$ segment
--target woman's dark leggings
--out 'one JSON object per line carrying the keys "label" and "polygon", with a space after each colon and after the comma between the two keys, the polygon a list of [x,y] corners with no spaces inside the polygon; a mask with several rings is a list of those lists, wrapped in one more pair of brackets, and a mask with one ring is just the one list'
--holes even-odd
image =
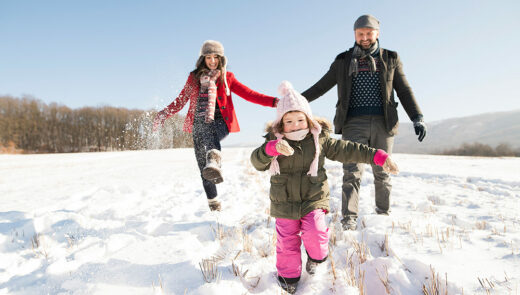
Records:
{"label": "woman's dark leggings", "polygon": [[204,123],[204,117],[196,117],[194,121],[193,130],[193,140],[196,159],[201,173],[202,183],[208,199],[212,199],[217,197],[217,192],[216,185],[202,177],[202,171],[206,164],[206,152],[212,149],[222,150],[221,149],[220,141],[224,139],[229,133],[227,126],[222,117],[218,116],[212,123]]}

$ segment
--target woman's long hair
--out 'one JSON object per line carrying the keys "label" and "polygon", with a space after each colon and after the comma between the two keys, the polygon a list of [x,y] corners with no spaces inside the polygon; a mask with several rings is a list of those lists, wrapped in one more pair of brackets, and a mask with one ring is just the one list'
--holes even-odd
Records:
{"label": "woman's long hair", "polygon": [[[203,55],[201,56],[200,56],[196,64],[196,65],[200,65],[194,69],[191,73],[193,73],[197,79],[199,81],[200,81],[200,77],[206,72],[210,70],[207,66],[205,60],[205,56]],[[224,84],[224,78],[223,61],[222,63],[223,58],[219,55],[217,55],[219,62],[217,68],[221,72],[220,79],[222,84]]]}

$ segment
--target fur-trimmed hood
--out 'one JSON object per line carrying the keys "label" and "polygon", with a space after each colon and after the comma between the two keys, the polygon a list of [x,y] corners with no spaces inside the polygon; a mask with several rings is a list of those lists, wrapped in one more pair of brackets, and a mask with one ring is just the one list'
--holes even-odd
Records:
{"label": "fur-trimmed hood", "polygon": [[[323,135],[329,134],[332,130],[332,125],[326,118],[318,117],[314,117],[315,120],[321,125],[322,129],[320,136]],[[269,121],[266,125],[265,132],[267,132],[266,136],[270,135],[274,137],[273,125],[273,121]]]}

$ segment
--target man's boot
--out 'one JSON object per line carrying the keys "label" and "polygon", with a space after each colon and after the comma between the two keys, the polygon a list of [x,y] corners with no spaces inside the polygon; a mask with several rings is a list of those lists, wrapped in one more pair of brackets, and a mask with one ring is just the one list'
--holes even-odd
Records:
{"label": "man's boot", "polygon": [[221,167],[221,158],[220,151],[216,149],[212,149],[207,152],[206,157],[207,162],[202,172],[202,176],[207,180],[213,182],[211,183],[217,184],[223,182]]}
{"label": "man's boot", "polygon": [[353,216],[348,216],[341,220],[341,222],[343,230],[352,230],[352,231],[356,230],[357,226],[357,217]]}
{"label": "man's boot", "polygon": [[385,211],[380,209],[376,207],[375,210],[378,215],[384,215],[389,216],[389,211]]}

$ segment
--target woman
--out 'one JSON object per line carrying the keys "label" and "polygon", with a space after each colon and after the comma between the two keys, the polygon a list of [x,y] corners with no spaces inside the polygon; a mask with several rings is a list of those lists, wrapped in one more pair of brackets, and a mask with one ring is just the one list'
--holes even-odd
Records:
{"label": "woman", "polygon": [[192,133],[196,158],[201,174],[202,181],[210,209],[220,211],[221,206],[215,185],[223,181],[221,168],[220,141],[226,137],[230,132],[236,132],[240,131],[232,100],[231,92],[251,102],[268,107],[276,107],[278,99],[254,91],[239,82],[231,72],[226,71],[227,60],[224,54],[224,47],[219,41],[208,40],[203,43],[195,69],[189,74],[187,82],[177,98],[169,105],[157,114],[154,121],[153,131],[156,131],[158,127],[163,125],[165,120],[181,110],[189,100],[189,109],[184,123],[183,130]]}

